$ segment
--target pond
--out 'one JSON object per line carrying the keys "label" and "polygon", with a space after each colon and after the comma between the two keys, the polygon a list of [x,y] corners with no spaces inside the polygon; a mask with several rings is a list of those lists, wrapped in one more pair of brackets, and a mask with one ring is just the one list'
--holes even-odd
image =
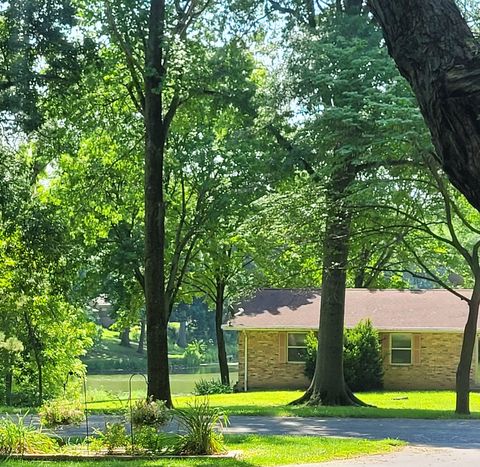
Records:
{"label": "pond", "polygon": [[[87,376],[87,380],[88,392],[105,391],[117,397],[123,397],[128,395],[130,374],[96,374]],[[170,381],[172,393],[176,395],[193,393],[195,382],[204,379],[209,380],[213,379],[220,380],[220,373],[215,370],[219,367],[215,364],[215,368],[202,366],[196,373],[185,374],[170,374]],[[132,390],[135,392],[142,392],[146,390],[145,381],[142,376],[138,375],[132,379]],[[230,369],[230,380],[233,385],[238,379],[238,365],[229,365]]]}

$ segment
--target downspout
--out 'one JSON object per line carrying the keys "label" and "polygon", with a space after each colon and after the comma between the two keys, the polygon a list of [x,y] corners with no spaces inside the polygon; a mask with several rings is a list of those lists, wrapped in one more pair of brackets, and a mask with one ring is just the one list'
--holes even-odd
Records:
{"label": "downspout", "polygon": [[244,391],[245,393],[248,389],[248,340],[247,333],[248,332],[244,331]]}

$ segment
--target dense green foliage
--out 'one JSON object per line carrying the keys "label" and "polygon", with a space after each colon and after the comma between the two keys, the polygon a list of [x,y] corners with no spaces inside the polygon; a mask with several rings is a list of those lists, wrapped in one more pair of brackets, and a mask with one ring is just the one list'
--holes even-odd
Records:
{"label": "dense green foliage", "polygon": [[[369,320],[360,323],[351,329],[346,329],[344,333],[344,364],[345,382],[352,391],[360,391],[377,390],[383,387],[383,362],[378,331],[376,331]],[[312,379],[315,368],[315,363],[317,352],[318,342],[315,333],[312,332],[307,335],[307,358],[305,366],[305,375]]]}

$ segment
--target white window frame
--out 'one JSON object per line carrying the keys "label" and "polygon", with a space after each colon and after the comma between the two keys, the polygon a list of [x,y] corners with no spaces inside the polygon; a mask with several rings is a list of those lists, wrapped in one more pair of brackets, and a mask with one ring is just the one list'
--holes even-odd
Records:
{"label": "white window frame", "polygon": [[306,345],[302,346],[297,346],[289,345],[289,340],[288,338],[290,334],[304,334],[306,338],[308,333],[306,332],[287,332],[287,336],[286,343],[287,346],[286,351],[286,357],[287,363],[298,364],[305,364],[306,360],[298,361],[293,361],[289,360],[289,349],[291,348],[295,348],[306,349],[307,347]]}
{"label": "white window frame", "polygon": [[[410,333],[391,333],[390,336],[390,364],[396,366],[411,366],[413,363],[413,335]],[[396,350],[404,350],[402,351],[410,350],[410,362],[408,363],[403,363],[393,362],[392,357],[393,359],[393,351]],[[393,337],[399,335],[408,336],[410,339],[410,348],[399,348],[393,347]]]}

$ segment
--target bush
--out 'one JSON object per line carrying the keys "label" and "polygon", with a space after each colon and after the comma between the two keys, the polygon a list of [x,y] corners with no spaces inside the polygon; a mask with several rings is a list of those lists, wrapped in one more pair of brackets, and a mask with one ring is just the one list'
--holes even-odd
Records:
{"label": "bush", "polygon": [[104,431],[96,431],[97,437],[92,443],[91,447],[95,450],[99,450],[102,448],[106,448],[109,454],[113,453],[116,449],[127,448],[129,444],[129,439],[125,427],[123,423],[107,423]]}
{"label": "bush", "polygon": [[159,433],[156,428],[149,426],[144,426],[139,430],[134,432],[135,436],[135,447],[140,449],[148,453],[159,455],[172,455],[177,454],[178,446],[178,435]]}
{"label": "bush", "polygon": [[[345,330],[344,339],[344,366],[345,382],[352,391],[361,391],[379,389],[383,388],[383,367],[379,337],[378,333],[373,327],[370,321],[366,320],[361,322],[356,326],[350,330]],[[307,346],[307,358],[305,368],[305,375],[312,379],[314,374],[317,349],[317,338],[315,333],[311,332],[307,336],[306,342]]]}
{"label": "bush", "polygon": [[44,403],[39,412],[41,423],[48,427],[54,427],[60,425],[80,424],[84,419],[84,414],[80,406],[79,402],[75,401],[73,403],[67,400],[57,399],[59,400],[54,400]]}
{"label": "bush", "polygon": [[158,401],[151,399],[142,399],[137,401],[132,408],[131,417],[131,421],[134,426],[150,426],[159,427],[167,424],[170,420],[172,415],[171,410],[166,407],[165,401]]}
{"label": "bush", "polygon": [[216,431],[217,425],[224,426],[228,423],[228,418],[217,408],[210,407],[207,400],[200,403],[196,401],[194,405],[190,405],[188,409],[183,410],[177,409],[176,413],[181,426],[186,430],[186,434],[181,436],[178,445],[178,451],[180,454],[191,455],[214,454],[225,452],[224,440],[222,434]]}
{"label": "bush", "polygon": [[223,394],[232,393],[234,389],[228,385],[223,384],[220,380],[211,379],[211,380],[200,379],[200,380],[195,382],[194,395],[202,395]]}
{"label": "bush", "polygon": [[378,333],[373,327],[370,321],[366,320],[361,322],[351,330],[347,330],[344,346],[344,367],[345,379],[351,390],[356,391],[360,391],[380,389],[383,387],[383,363],[381,351],[381,347]]}
{"label": "bush", "polygon": [[53,439],[40,431],[34,428],[31,424],[27,425],[24,422],[24,417],[20,417],[16,423],[11,418],[5,418],[0,420],[0,455],[7,456],[11,454],[40,453],[51,453],[56,451],[58,446]]}

